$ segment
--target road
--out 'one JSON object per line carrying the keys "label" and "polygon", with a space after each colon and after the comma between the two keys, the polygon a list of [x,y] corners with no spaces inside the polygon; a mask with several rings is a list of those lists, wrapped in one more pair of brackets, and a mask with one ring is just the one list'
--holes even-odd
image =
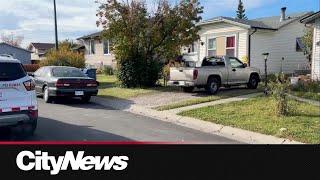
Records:
{"label": "road", "polygon": [[220,136],[209,134],[158,120],[121,111],[103,107],[94,103],[84,104],[75,99],[67,100],[60,100],[54,104],[47,104],[41,99],[39,99],[39,117],[37,130],[34,136],[25,139],[17,138],[14,133],[10,133],[7,135],[2,132],[0,135],[1,140],[47,141],[136,141],[159,142],[193,143],[233,144],[237,142]]}

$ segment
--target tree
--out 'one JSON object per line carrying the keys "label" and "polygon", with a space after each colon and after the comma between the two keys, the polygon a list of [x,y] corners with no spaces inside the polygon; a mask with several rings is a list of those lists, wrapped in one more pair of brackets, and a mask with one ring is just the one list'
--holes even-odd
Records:
{"label": "tree", "polygon": [[1,36],[1,40],[4,42],[17,47],[21,47],[21,45],[24,39],[24,37],[22,36],[12,34],[10,35],[2,34]]}
{"label": "tree", "polygon": [[181,47],[188,45],[200,38],[197,33],[199,29],[195,24],[201,20],[200,14],[203,10],[198,0],[182,0],[176,5],[170,5],[167,0],[157,0],[157,6],[154,12],[148,11],[146,4],[141,1],[131,0],[124,1],[114,0],[109,0],[104,3],[101,3],[99,8],[97,25],[104,28],[103,36],[104,38],[113,40],[113,51],[118,63],[118,77],[122,84],[127,87],[146,86],[154,86],[158,79],[163,67],[164,63],[170,59],[174,58],[180,54]]}
{"label": "tree", "polygon": [[305,30],[304,36],[302,38],[302,42],[304,45],[304,50],[303,48],[304,54],[305,54],[307,59],[308,59],[310,63],[311,61],[312,54],[313,44],[313,28],[307,28],[309,29]]}
{"label": "tree", "polygon": [[68,41],[64,41],[59,43],[59,50],[57,51],[54,49],[49,50],[46,55],[46,59],[40,62],[40,66],[70,66],[78,68],[84,68],[85,66],[85,62],[84,55],[81,53],[72,51],[70,44]]}
{"label": "tree", "polygon": [[239,0],[238,8],[237,13],[237,17],[238,19],[242,19],[246,20],[249,18],[246,17],[244,5],[242,1],[243,0]]}

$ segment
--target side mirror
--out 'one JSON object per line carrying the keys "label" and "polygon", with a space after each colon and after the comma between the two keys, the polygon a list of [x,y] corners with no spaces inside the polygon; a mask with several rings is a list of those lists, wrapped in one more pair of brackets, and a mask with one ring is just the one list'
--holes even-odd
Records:
{"label": "side mirror", "polygon": [[28,76],[33,77],[35,76],[33,72],[28,72],[28,74],[27,72]]}
{"label": "side mirror", "polygon": [[243,65],[244,68],[248,67],[248,66],[245,62]]}

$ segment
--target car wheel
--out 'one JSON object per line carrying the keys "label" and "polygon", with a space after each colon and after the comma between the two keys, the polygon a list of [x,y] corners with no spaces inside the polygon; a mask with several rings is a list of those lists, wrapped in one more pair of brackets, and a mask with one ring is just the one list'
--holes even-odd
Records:
{"label": "car wheel", "polygon": [[47,103],[51,103],[52,101],[52,97],[50,97],[49,92],[49,90],[47,86],[44,88],[44,93],[43,97],[45,102]]}
{"label": "car wheel", "polygon": [[183,87],[183,91],[187,93],[192,93],[194,89],[194,87]]}
{"label": "car wheel", "polygon": [[250,78],[248,85],[247,83],[248,88],[253,89],[257,89],[257,88],[259,84],[259,77],[256,75],[252,75]]}
{"label": "car wheel", "polygon": [[215,77],[210,77],[208,81],[206,89],[208,93],[213,95],[218,93],[221,84],[219,79]]}
{"label": "car wheel", "polygon": [[82,98],[82,102],[86,103],[90,102],[91,98],[91,96],[85,96],[83,97]]}

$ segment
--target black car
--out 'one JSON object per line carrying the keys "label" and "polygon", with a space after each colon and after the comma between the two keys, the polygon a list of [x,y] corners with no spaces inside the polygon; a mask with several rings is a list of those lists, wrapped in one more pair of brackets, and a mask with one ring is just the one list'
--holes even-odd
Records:
{"label": "black car", "polygon": [[80,69],[72,67],[60,66],[47,66],[39,69],[33,74],[34,80],[36,84],[36,89],[37,95],[43,95],[45,102],[50,103],[54,97],[79,97],[85,102],[89,102],[92,96],[96,96],[98,93],[98,82],[95,80],[86,76]]}

